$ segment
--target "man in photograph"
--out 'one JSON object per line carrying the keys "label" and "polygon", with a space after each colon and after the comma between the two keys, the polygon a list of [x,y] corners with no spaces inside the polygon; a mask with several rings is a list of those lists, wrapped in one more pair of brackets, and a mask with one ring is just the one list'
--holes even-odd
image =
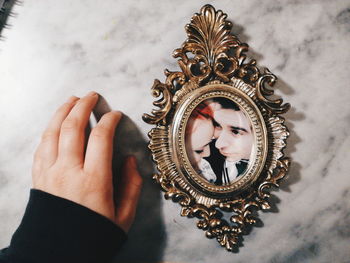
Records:
{"label": "man in photograph", "polygon": [[217,176],[215,183],[217,185],[227,185],[231,183],[239,177],[246,171],[249,161],[252,149],[254,138],[250,121],[237,104],[229,99],[223,97],[213,98],[213,103],[211,103],[213,111],[214,138],[211,144],[212,154],[206,159],[211,165]]}

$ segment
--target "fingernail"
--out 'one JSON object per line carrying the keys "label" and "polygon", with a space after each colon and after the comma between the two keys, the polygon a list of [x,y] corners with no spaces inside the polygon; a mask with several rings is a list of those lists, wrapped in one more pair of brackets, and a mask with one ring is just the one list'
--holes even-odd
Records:
{"label": "fingernail", "polygon": [[97,95],[98,94],[94,91],[90,91],[86,96],[91,96],[92,97]]}
{"label": "fingernail", "polygon": [[70,103],[72,103],[79,99],[79,98],[75,96],[71,96],[68,100],[67,102]]}
{"label": "fingernail", "polygon": [[121,111],[117,111],[113,110],[113,112],[112,110],[113,114],[121,118],[123,115]]}

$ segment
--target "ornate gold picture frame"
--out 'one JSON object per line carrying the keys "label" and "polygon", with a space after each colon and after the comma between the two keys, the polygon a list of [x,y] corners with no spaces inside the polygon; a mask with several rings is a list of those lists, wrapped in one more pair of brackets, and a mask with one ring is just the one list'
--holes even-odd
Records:
{"label": "ornate gold picture frame", "polygon": [[[159,173],[154,175],[154,179],[159,183],[167,199],[171,199],[181,205],[181,215],[200,219],[196,225],[205,232],[207,238],[214,238],[229,251],[238,246],[241,235],[245,234],[247,227],[256,223],[256,215],[253,210],[270,210],[269,190],[272,186],[279,187],[279,182],[286,174],[290,161],[283,153],[289,133],[280,115],[288,111],[290,107],[289,103],[283,104],[283,99],[270,99],[274,92],[266,86],[273,86],[277,78],[266,68],[263,73],[257,68],[255,60],[246,61],[247,44],[241,43],[237,37],[231,34],[232,23],[226,20],[227,16],[220,10],[216,11],[211,5],[205,5],[192,18],[190,24],[186,25],[187,39],[182,46],[174,51],[173,56],[177,58],[181,71],[165,71],[166,78],[165,83],[155,80],[152,90],[153,97],[160,98],[153,103],[158,108],[143,116],[144,121],[155,126],[149,133],[149,148]],[[225,215],[230,212],[229,220]]]}

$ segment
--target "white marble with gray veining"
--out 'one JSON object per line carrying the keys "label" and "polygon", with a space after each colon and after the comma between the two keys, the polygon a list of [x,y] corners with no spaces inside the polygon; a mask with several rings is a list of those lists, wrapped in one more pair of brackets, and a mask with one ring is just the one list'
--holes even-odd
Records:
{"label": "white marble with gray veining", "polygon": [[[137,153],[145,183],[139,214],[119,262],[175,262],[179,263],[210,262],[350,262],[350,143],[349,131],[350,127],[350,0],[311,1],[294,0],[278,1],[239,0],[209,1],[154,1],[28,0],[13,9],[17,16],[8,20],[12,28],[2,31],[5,40],[0,42],[0,109],[1,125],[0,148],[0,248],[7,245],[23,214],[31,184],[31,168],[32,156],[41,134],[55,109],[71,95],[81,96],[91,90],[97,91],[104,97],[110,108],[122,110],[130,119],[125,121],[123,131],[127,138],[136,138],[132,142],[123,139],[121,151]],[[260,66],[267,67],[278,76],[277,93],[294,106],[286,116],[291,133],[286,152],[293,160],[289,178],[283,182],[280,190],[274,192],[275,210],[268,213],[259,213],[264,226],[253,228],[249,236],[245,236],[238,253],[229,253],[218,247],[217,241],[205,239],[203,231],[197,229],[194,220],[180,217],[178,204],[163,200],[157,187],[150,178],[152,168],[145,150],[147,132],[151,127],[141,121],[141,114],[151,111],[153,99],[149,92],[155,77],[164,81],[163,68],[178,69],[176,60],[171,57],[172,50],[180,46],[186,37],[183,27],[204,3],[210,3],[227,13],[234,24],[233,32],[250,45],[249,55],[257,59]]]}

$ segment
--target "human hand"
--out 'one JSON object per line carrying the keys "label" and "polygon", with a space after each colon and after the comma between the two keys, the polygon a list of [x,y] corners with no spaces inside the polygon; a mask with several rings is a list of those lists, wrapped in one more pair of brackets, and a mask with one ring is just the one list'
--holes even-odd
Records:
{"label": "human hand", "polygon": [[[57,110],[42,136],[41,141],[34,155],[32,171],[33,187],[57,196],[70,200],[86,207],[106,217],[117,224],[127,233],[134,219],[142,183],[142,179],[138,172],[135,157],[128,157],[124,163],[121,181],[118,185],[118,189],[113,189],[112,163],[113,147],[113,139],[116,127],[122,116],[121,112],[112,111],[105,114],[91,131],[88,141],[85,155],[84,157],[85,141],[85,129],[87,125],[92,111],[98,100],[98,93],[92,92],[80,99],[73,96]],[[114,201],[115,190],[118,197],[116,205]]]}

